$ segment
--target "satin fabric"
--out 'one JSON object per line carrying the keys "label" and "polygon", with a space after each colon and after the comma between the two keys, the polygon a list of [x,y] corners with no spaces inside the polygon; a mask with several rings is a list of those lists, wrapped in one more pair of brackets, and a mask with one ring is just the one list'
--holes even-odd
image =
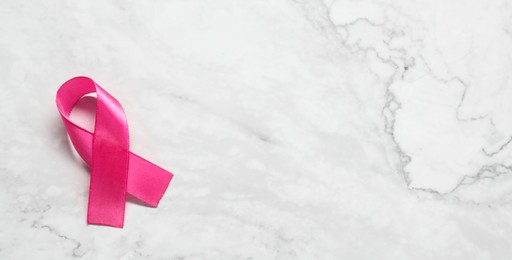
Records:
{"label": "satin fabric", "polygon": [[[87,224],[94,224],[105,225],[122,228],[124,223],[126,195],[128,193],[150,206],[157,207],[172,178],[173,174],[129,151],[129,137],[127,121],[124,111],[120,103],[91,79],[87,77],[75,77],[64,83],[58,90],[56,100],[57,106],[71,141],[77,152],[91,169],[90,185],[87,220]],[[74,106],[84,95],[96,92],[97,96],[97,104],[94,134],[71,121],[69,117]]]}

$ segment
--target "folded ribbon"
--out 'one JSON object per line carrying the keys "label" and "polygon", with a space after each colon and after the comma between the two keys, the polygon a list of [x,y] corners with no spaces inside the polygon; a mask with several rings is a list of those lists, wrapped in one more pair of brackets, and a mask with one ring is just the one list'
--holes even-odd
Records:
{"label": "folded ribbon", "polygon": [[[57,92],[56,103],[71,141],[77,152],[91,168],[89,199],[87,220],[88,224],[99,224],[123,228],[126,197],[127,192],[150,206],[157,207],[172,178],[173,174],[129,151],[128,125],[123,108],[117,100],[104,90],[91,79],[86,77],[75,77],[64,83]],[[72,122],[69,116],[76,103],[85,95],[96,91],[97,99],[96,116],[94,133],[87,130]]]}

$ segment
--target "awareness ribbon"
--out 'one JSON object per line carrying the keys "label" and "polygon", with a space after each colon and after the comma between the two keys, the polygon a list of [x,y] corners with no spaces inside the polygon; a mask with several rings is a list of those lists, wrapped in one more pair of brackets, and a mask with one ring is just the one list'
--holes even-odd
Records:
{"label": "awareness ribbon", "polygon": [[[129,141],[127,120],[123,109],[120,103],[91,79],[86,77],[75,77],[64,83],[58,90],[56,100],[57,106],[70,139],[77,152],[91,169],[87,223],[105,225],[122,228],[124,220],[126,193],[130,194],[150,206],[157,207],[172,178],[173,174],[129,151]],[[81,127],[70,120],[70,113],[78,101],[85,95],[95,92],[97,96],[97,103],[94,134]]]}

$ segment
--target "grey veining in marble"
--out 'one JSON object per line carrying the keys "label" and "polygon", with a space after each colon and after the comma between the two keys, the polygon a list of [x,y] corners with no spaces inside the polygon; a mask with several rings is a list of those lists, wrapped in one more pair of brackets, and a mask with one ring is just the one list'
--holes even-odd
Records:
{"label": "grey veining in marble", "polygon": [[[436,259],[508,259],[512,258],[512,7],[511,1],[457,0],[377,0],[151,1],[25,1],[5,0],[0,2],[0,259]],[[77,75],[91,76],[123,104],[129,123],[132,150],[176,174],[157,210],[128,201],[124,229],[86,225],[89,170],[74,154],[54,103],[56,89],[66,80]]]}

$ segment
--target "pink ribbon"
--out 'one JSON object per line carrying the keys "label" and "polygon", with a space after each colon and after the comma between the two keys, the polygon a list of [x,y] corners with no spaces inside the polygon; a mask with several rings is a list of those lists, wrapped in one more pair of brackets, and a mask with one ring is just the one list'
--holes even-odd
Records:
{"label": "pink ribbon", "polygon": [[[173,174],[129,151],[129,138],[127,122],[124,111],[120,103],[91,79],[86,77],[75,77],[64,83],[57,92],[56,103],[72,143],[78,153],[91,168],[90,185],[87,220],[88,224],[97,224],[123,228],[125,205],[127,192],[150,206],[157,207],[172,178]],[[69,117],[72,109],[79,100],[85,95],[93,92],[97,93],[97,104],[94,134],[72,122]]]}

